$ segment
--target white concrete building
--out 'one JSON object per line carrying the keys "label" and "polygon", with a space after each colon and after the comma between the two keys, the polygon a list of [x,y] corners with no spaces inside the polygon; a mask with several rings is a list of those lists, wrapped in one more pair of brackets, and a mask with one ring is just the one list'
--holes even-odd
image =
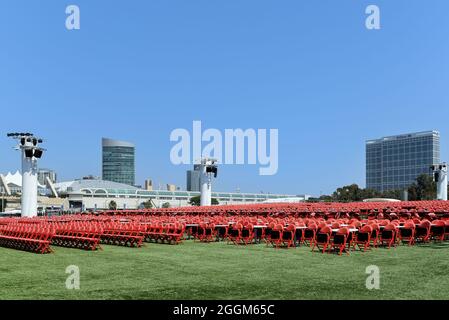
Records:
{"label": "white concrete building", "polygon": [[[171,207],[188,206],[189,199],[195,196],[199,196],[201,192],[155,190],[149,191],[123,184],[108,181],[98,180],[78,180],[54,184],[59,196],[67,197],[69,207],[73,210],[99,210],[108,209],[111,201],[115,202],[118,209],[136,209],[142,206],[144,202],[151,200],[154,206],[160,207],[165,203],[169,203]],[[283,199],[288,198],[305,199],[306,196],[265,194],[241,193],[212,192],[212,198],[216,198],[221,205],[232,204],[247,204],[261,202],[272,199]]]}

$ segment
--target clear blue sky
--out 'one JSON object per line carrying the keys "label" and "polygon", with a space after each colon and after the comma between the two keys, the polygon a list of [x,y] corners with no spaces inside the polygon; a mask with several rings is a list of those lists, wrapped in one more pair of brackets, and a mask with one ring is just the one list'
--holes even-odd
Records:
{"label": "clear blue sky", "polygon": [[[436,129],[442,133],[442,159],[448,161],[449,77],[449,1],[445,0],[338,0],[244,0],[152,0],[132,1],[74,0],[70,2],[58,0],[35,1],[1,0],[0,6],[0,106],[2,123],[0,131],[0,172],[15,171],[19,166],[19,155],[12,150],[13,142],[5,137],[8,131],[31,131],[45,138],[47,151],[40,166],[56,169],[61,180],[72,179],[88,174],[101,175],[101,136],[133,141],[137,146],[136,163],[138,184],[148,177],[158,182],[185,186],[185,166],[174,166],[169,162],[170,132],[176,128],[191,128],[193,120],[201,120],[205,128],[279,128],[279,172],[273,176],[258,176],[258,166],[222,166],[214,190],[233,191],[238,187],[244,192],[301,193],[315,194],[332,192],[336,187],[354,182],[365,186],[365,140],[399,133]],[[81,31],[65,30],[65,7],[75,3],[81,8]],[[381,9],[381,31],[370,31],[365,28],[365,7],[376,3]]]}

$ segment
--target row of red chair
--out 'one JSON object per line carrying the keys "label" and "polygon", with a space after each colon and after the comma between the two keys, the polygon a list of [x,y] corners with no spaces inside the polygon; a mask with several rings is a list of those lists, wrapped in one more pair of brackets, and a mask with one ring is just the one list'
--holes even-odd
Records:
{"label": "row of red chair", "polygon": [[349,249],[353,240],[352,235],[347,227],[340,228],[333,236],[331,227],[326,226],[319,231],[316,235],[316,238],[312,242],[312,250],[313,252],[315,247],[316,247],[323,252],[337,251],[340,256],[345,250],[349,254]]}
{"label": "row of red chair", "polygon": [[179,244],[182,240],[184,236],[185,230],[185,225],[180,223],[165,224],[159,223],[161,224],[148,225],[145,235],[145,241],[150,242],[160,243]]}
{"label": "row of red chair", "polygon": [[[234,211],[221,215],[216,215],[216,207],[214,213],[209,206],[209,212],[199,209],[205,214],[199,215],[194,209],[184,208],[189,213],[177,214],[172,211],[159,210],[159,215],[140,214],[134,215],[129,212],[125,214],[103,215],[74,215],[46,218],[16,218],[0,219],[0,225],[21,224],[19,225],[42,227],[53,226],[57,232],[53,244],[77,248],[92,249],[99,248],[98,237],[102,243],[141,247],[143,240],[158,243],[178,243],[182,241],[185,232],[196,240],[207,242],[223,240],[233,243],[246,245],[263,241],[276,247],[292,247],[305,244],[315,249],[317,235],[325,227],[339,230],[344,228],[357,229],[357,233],[349,233],[347,240],[347,247],[358,247],[365,251],[369,249],[371,245],[391,247],[401,242],[411,245],[422,242],[439,239],[443,240],[449,231],[448,220],[439,220],[436,215],[427,214],[425,220],[412,215],[419,210],[409,208],[407,212],[398,210],[398,214],[391,212],[386,218],[378,219],[372,216],[363,219],[359,216],[335,218],[330,215],[326,216],[308,214],[304,216],[283,212],[267,215],[251,206],[251,214],[236,215]],[[287,208],[297,212],[303,204],[295,204]],[[444,224],[440,229],[439,236],[435,236],[438,227],[432,223]],[[276,206],[268,208],[287,211],[285,206]],[[432,225],[424,230],[419,225],[426,222]],[[221,206],[218,210],[229,209],[229,206]],[[345,204],[344,211],[354,204]],[[368,238],[368,224],[372,230]],[[327,251],[331,243],[324,243]],[[335,231],[330,238],[330,242],[334,240]],[[373,205],[374,211],[379,209],[378,205]],[[266,210],[267,206],[262,206],[261,210]],[[320,208],[315,204],[314,209]]]}
{"label": "row of red chair", "polygon": [[253,242],[255,236],[255,232],[254,227],[251,223],[245,225],[240,222],[238,222],[228,228],[224,228],[225,231],[222,236],[228,239],[228,243],[231,242],[237,245],[242,244],[247,245]]}
{"label": "row of red chair", "polygon": [[276,248],[283,246],[287,247],[287,248],[295,246],[296,235],[296,229],[294,224],[289,224],[288,226],[284,226],[281,224],[276,225],[272,224],[263,230],[262,238],[263,237],[269,246],[270,244]]}
{"label": "row of red chair", "polygon": [[101,249],[100,244],[101,237],[103,234],[103,229],[100,227],[95,225],[89,226],[79,226],[71,224],[63,224],[56,227],[56,233],[52,240],[52,245],[83,249],[86,250],[94,250]]}
{"label": "row of red chair", "polygon": [[422,218],[429,214],[444,215],[449,216],[449,203],[442,201],[417,201],[413,202],[379,202],[371,203],[367,202],[343,203],[264,203],[237,205],[229,205],[202,207],[191,207],[139,210],[129,210],[107,211],[96,214],[107,216],[123,215],[130,216],[140,215],[141,216],[155,216],[159,215],[176,216],[194,215],[199,216],[209,215],[214,216],[232,215],[235,216],[277,216],[318,217],[320,216],[329,218],[352,217],[360,216],[365,217],[371,216],[376,218],[380,214],[380,218],[387,217],[391,214],[395,214],[399,216],[414,216]]}
{"label": "row of red chair", "polygon": [[408,244],[409,246],[418,243],[427,243],[431,241],[441,242],[448,238],[449,238],[449,223],[439,220],[431,223],[430,221],[423,221],[419,223],[411,222],[406,222],[404,225],[400,226],[394,223],[388,224],[384,229],[382,233],[389,233],[388,242],[388,247],[395,246],[400,243]]}
{"label": "row of red chair", "polygon": [[[348,249],[352,246],[354,250],[357,246],[361,250],[365,251],[369,249],[372,244],[373,247],[382,246],[389,248],[402,242],[411,245],[418,243],[425,243],[431,241],[442,241],[449,237],[449,223],[439,220],[432,223],[426,220],[416,224],[411,220],[401,225],[396,221],[394,222],[382,221],[381,225],[376,222],[370,221],[363,226],[358,227],[353,225],[348,228],[339,228],[337,234],[347,235],[346,241],[339,242],[342,250],[344,247],[343,243],[348,245]],[[323,252],[330,246],[333,238],[331,230],[334,226],[318,226],[314,224],[310,224],[304,231],[304,242],[308,241],[314,246],[323,248]],[[346,234],[349,228],[356,228],[358,232]]]}
{"label": "row of red chair", "polygon": [[103,233],[101,236],[101,243],[112,245],[117,245],[133,247],[141,247],[145,237],[146,227],[138,224],[126,223],[114,223],[105,223],[103,227]]}
{"label": "row of red chair", "polygon": [[210,242],[215,240],[216,239],[216,235],[215,224],[211,223],[201,223],[197,226],[199,227],[194,228],[194,239],[203,242]]}
{"label": "row of red chair", "polygon": [[47,227],[43,228],[39,226],[17,225],[8,225],[0,227],[0,246],[21,250],[39,253],[47,253],[52,252],[50,245],[55,232],[54,228]]}

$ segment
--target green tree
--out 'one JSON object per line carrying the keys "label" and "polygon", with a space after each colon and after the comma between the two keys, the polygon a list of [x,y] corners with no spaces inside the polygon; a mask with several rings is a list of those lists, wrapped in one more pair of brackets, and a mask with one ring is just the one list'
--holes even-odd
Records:
{"label": "green tree", "polygon": [[200,206],[200,196],[193,196],[195,197],[191,197],[188,203],[192,206]]}
{"label": "green tree", "polygon": [[327,196],[323,196],[318,199],[318,201],[326,201],[349,202],[356,202],[361,201],[366,199],[379,198],[389,198],[401,200],[402,192],[401,190],[392,190],[381,192],[371,189],[364,189],[360,188],[357,184],[352,184],[350,185],[339,188],[333,193],[332,197]]}
{"label": "green tree", "polygon": [[170,208],[170,203],[168,202],[166,202],[162,204],[162,208]]}
{"label": "green tree", "polygon": [[148,200],[146,201],[141,204],[144,209],[150,209],[154,206],[153,205],[151,200]]}
{"label": "green tree", "polygon": [[331,202],[333,201],[333,197],[329,195],[321,195],[319,198],[320,201],[325,202]]}
{"label": "green tree", "polygon": [[[191,197],[188,203],[193,206],[200,206],[200,196],[193,196],[195,197]],[[215,198],[212,198],[211,200],[211,204],[214,205],[219,205],[219,201]]]}
{"label": "green tree", "polygon": [[375,190],[371,189],[361,189],[360,193],[361,199],[361,200],[375,198],[382,197],[382,194],[379,192]]}
{"label": "green tree", "polygon": [[428,200],[432,200],[436,199],[436,188],[437,190],[436,184],[431,176],[426,174],[421,174],[416,180],[416,182],[411,185],[408,189],[409,196],[409,200],[414,201]]}
{"label": "green tree", "polygon": [[333,194],[334,201],[335,200],[341,202],[350,202],[359,201],[363,200],[363,190],[359,188],[360,187],[356,184],[351,184],[353,185],[344,186],[340,188],[337,189]]}
{"label": "green tree", "polygon": [[310,197],[304,202],[310,203],[327,202],[333,202],[334,200],[332,196],[328,195],[322,195],[318,198],[314,197]]}
{"label": "green tree", "polygon": [[110,201],[108,206],[109,210],[117,210],[117,203],[113,200],[111,201]]}
{"label": "green tree", "polygon": [[394,199],[401,200],[402,198],[402,191],[400,190],[386,190],[388,191],[384,191],[381,195],[382,198]]}

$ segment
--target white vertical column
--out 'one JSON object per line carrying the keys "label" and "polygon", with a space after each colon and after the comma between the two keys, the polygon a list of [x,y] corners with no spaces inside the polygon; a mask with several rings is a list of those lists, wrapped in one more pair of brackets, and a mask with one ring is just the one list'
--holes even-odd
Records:
{"label": "white vertical column", "polygon": [[437,185],[437,199],[447,201],[448,199],[448,170],[447,165],[443,165],[439,171],[439,179]]}
{"label": "white vertical column", "polygon": [[25,156],[25,152],[22,148],[22,186],[21,209],[21,213],[22,217],[32,217],[37,216],[37,169],[36,160],[33,158],[28,158]]}
{"label": "white vertical column", "polygon": [[211,204],[211,181],[210,174],[206,173],[207,163],[206,161],[201,163],[201,174],[200,178],[201,188],[200,205],[203,206],[210,206]]}

